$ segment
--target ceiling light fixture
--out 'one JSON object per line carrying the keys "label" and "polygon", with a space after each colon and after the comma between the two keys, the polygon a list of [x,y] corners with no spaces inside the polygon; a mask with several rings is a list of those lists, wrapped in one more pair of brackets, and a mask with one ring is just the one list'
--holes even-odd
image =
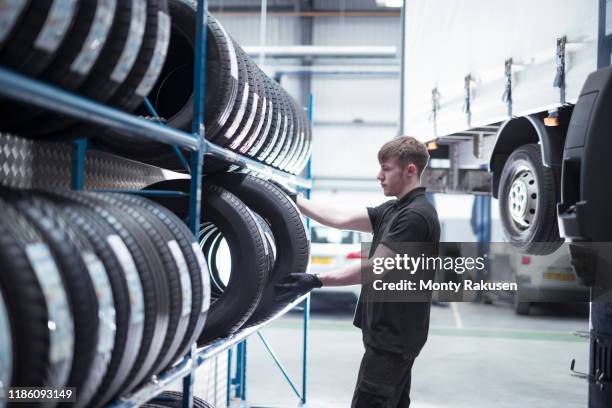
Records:
{"label": "ceiling light fixture", "polygon": [[377,5],[383,7],[390,7],[399,8],[403,6],[403,0],[376,0]]}

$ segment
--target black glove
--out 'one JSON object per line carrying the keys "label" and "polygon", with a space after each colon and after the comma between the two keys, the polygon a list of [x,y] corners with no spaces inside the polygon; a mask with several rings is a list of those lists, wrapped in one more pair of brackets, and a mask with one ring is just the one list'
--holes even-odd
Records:
{"label": "black glove", "polygon": [[280,183],[274,180],[270,179],[269,182],[281,190],[286,195],[295,203],[297,204],[297,193],[290,190],[286,187]]}
{"label": "black glove", "polygon": [[323,285],[317,275],[308,273],[291,273],[284,282],[275,285],[275,300],[279,302],[287,302],[292,300],[303,294],[308,292],[315,288],[319,288]]}

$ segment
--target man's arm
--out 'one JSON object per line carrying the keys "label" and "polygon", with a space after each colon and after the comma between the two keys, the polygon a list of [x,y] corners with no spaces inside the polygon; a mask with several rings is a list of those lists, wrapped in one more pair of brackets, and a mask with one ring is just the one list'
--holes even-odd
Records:
{"label": "man's arm", "polygon": [[349,210],[332,205],[318,203],[301,196],[297,196],[296,204],[304,215],[324,225],[339,229],[360,231],[370,233],[373,229],[366,208]]}
{"label": "man's arm", "polygon": [[[375,275],[372,273],[373,263],[373,259],[378,258],[394,258],[396,253],[384,244],[379,244],[371,259],[364,259],[360,262],[329,272],[317,275],[323,286],[342,286],[371,283],[375,277],[380,278],[385,274]],[[368,277],[368,282],[362,282],[362,276]]]}
{"label": "man's arm", "polygon": [[[359,284],[368,284],[385,274],[375,275],[372,273],[373,259],[379,257],[395,257],[395,252],[381,243],[377,248],[372,259],[363,260],[362,262],[333,271],[324,274],[316,275],[309,273],[291,273],[287,279],[283,282],[275,285],[277,301],[289,301],[297,296],[308,292],[313,289],[323,286],[345,286]],[[362,279],[362,271],[368,279],[365,283]]]}

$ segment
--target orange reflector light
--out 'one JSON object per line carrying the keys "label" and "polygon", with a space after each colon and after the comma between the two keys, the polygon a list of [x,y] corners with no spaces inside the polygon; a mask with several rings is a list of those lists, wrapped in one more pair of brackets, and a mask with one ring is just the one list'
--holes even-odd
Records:
{"label": "orange reflector light", "polygon": [[527,256],[522,256],[521,260],[521,264],[525,265],[529,265],[531,261],[531,257]]}
{"label": "orange reflector light", "polygon": [[559,118],[557,117],[546,117],[545,119],[544,117],[544,122],[545,126],[551,127],[555,127],[559,126]]}

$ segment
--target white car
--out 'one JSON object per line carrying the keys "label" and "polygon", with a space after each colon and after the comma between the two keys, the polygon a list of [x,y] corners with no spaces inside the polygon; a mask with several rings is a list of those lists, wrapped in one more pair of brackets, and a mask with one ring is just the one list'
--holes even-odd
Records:
{"label": "white car", "polygon": [[525,315],[529,314],[529,310],[532,302],[589,302],[589,289],[580,282],[570,264],[570,259],[567,246],[563,245],[552,254],[543,256],[527,255],[515,255],[515,264],[516,281],[519,289],[515,292],[514,303],[515,310],[517,314]]}
{"label": "white car", "polygon": [[[327,272],[354,263],[360,262],[361,250],[361,242],[370,240],[370,235],[354,231],[344,231],[323,226],[319,224],[314,223],[311,227],[311,255],[310,272],[317,274]],[[361,289],[361,285],[351,285],[353,286],[331,287],[326,286],[316,291],[320,293],[327,292],[339,295],[344,295],[349,294],[358,298]]]}

